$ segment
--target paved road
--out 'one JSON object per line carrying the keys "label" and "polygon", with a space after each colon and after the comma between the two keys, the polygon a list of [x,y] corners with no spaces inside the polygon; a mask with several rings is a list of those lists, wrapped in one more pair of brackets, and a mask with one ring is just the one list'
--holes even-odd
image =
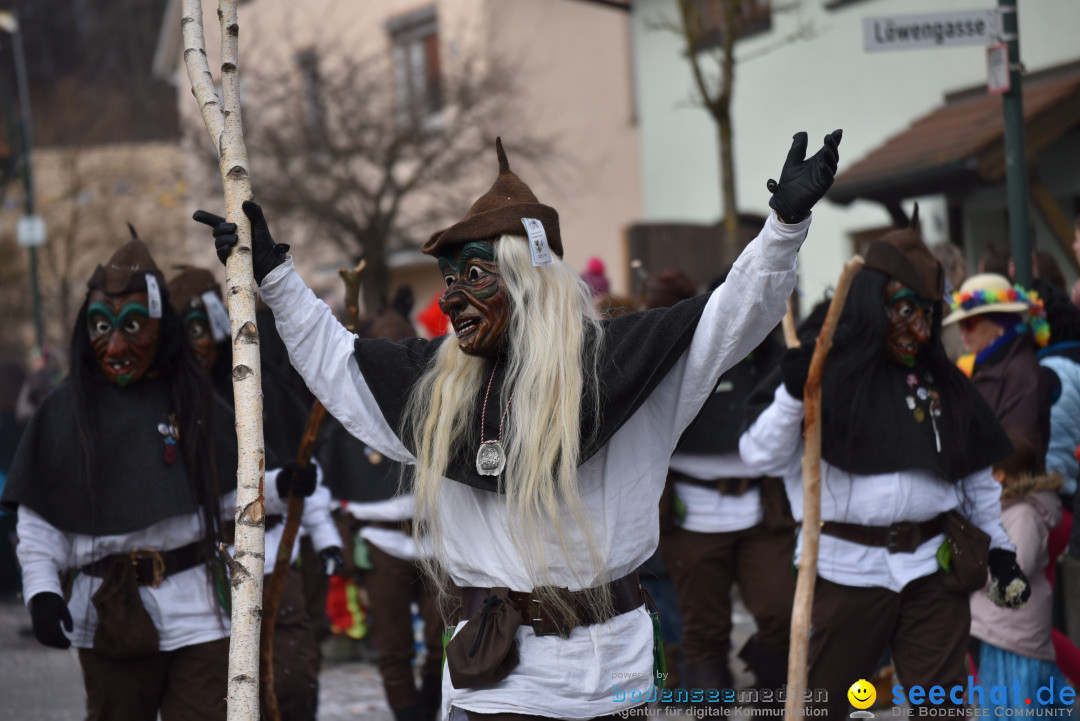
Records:
{"label": "paved road", "polygon": [[[77,721],[84,718],[85,697],[76,652],[72,649],[63,651],[45,648],[36,642],[29,630],[29,615],[21,604],[0,602],[0,721]],[[376,667],[369,661],[351,661],[342,663],[325,663],[320,678],[320,696],[319,721],[394,721],[385,701]],[[742,604],[735,602],[732,647],[737,650],[753,630],[753,620]],[[749,686],[752,679],[743,669],[742,662],[733,657],[731,666],[735,674],[736,686]],[[650,716],[666,717],[683,716],[680,710],[652,709]],[[740,717],[749,716],[749,711],[737,710],[732,716]]]}

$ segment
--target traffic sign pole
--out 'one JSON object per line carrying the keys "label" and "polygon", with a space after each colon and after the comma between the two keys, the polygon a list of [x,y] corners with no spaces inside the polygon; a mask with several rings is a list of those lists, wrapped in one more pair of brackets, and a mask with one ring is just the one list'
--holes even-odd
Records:
{"label": "traffic sign pole", "polygon": [[1022,78],[1019,48],[1018,27],[1016,0],[999,0],[998,5],[1001,16],[1002,40],[1008,44],[1008,55],[1010,86],[1003,96],[1006,183],[1009,217],[1011,252],[1015,270],[1014,282],[1026,288],[1031,288],[1033,276],[1032,270],[1028,205],[1028,185],[1022,93]]}

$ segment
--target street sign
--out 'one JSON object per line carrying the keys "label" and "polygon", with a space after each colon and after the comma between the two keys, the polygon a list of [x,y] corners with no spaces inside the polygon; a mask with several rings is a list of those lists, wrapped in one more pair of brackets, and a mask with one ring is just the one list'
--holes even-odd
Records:
{"label": "street sign", "polygon": [[949,47],[967,45],[988,45],[997,40],[999,33],[999,15],[995,8],[974,10],[882,17],[864,18],[864,49],[869,52],[937,47]]}
{"label": "street sign", "polygon": [[42,216],[36,215],[25,215],[17,219],[16,234],[17,244],[22,247],[39,247],[44,245],[46,236],[45,229],[45,225]]}
{"label": "street sign", "polygon": [[1008,92],[1011,88],[1011,75],[1009,65],[1008,43],[1002,42],[987,48],[987,89],[989,94],[1000,94]]}

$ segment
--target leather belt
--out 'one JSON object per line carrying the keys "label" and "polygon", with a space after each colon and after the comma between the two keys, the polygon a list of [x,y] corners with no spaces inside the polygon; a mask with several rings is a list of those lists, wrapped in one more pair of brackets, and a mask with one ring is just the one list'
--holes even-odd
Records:
{"label": "leather belt", "polygon": [[176,549],[164,551],[140,549],[126,553],[109,555],[80,568],[81,572],[97,577],[105,577],[114,563],[130,563],[135,566],[136,581],[141,585],[158,586],[163,579],[174,574],[193,568],[205,562],[205,556],[198,541]]}
{"label": "leather belt", "polygon": [[[645,603],[636,571],[606,585],[611,593],[613,606],[612,613],[599,615],[587,602],[589,591],[570,591],[563,587],[541,587],[529,592],[510,591],[508,597],[518,608],[522,625],[530,625],[537,636],[559,635],[565,639],[575,627],[598,624],[635,609]],[[462,618],[467,619],[480,609],[485,599],[492,595],[493,588],[465,587],[461,589]],[[545,603],[545,595],[549,598],[551,594],[556,595],[572,609],[573,618],[565,619],[556,618],[557,609],[550,608],[551,602]]]}
{"label": "leather belt", "polygon": [[943,532],[944,525],[943,514],[920,523],[910,522],[900,522],[887,526],[870,526],[830,521],[822,522],[821,533],[866,546],[885,547],[891,553],[912,553],[925,541]]}
{"label": "leather belt", "polygon": [[362,527],[368,527],[399,531],[411,536],[413,533],[413,524],[412,519],[406,519],[401,521],[361,521]]}
{"label": "leather belt", "polygon": [[722,495],[740,497],[750,489],[759,485],[762,478],[748,478],[738,477],[720,478],[712,480],[706,480],[698,479],[671,469],[670,474],[673,481],[685,483],[718,491]]}

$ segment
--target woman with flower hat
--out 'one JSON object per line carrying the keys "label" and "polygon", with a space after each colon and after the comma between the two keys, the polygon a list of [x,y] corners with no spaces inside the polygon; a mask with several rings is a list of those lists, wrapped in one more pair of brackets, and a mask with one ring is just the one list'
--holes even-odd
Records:
{"label": "woman with flower hat", "polygon": [[1006,278],[996,274],[986,273],[970,277],[952,297],[952,312],[943,320],[943,325],[960,324],[962,340],[971,354],[960,360],[959,366],[968,375],[987,401],[1016,448],[1027,446],[1035,451],[1029,472],[1040,473],[1044,470],[1050,432],[1050,401],[1048,384],[1040,370],[1036,353],[1039,347],[1045,345],[1049,335],[1042,302],[1034,292],[1029,293],[1019,286],[1012,286]]}

